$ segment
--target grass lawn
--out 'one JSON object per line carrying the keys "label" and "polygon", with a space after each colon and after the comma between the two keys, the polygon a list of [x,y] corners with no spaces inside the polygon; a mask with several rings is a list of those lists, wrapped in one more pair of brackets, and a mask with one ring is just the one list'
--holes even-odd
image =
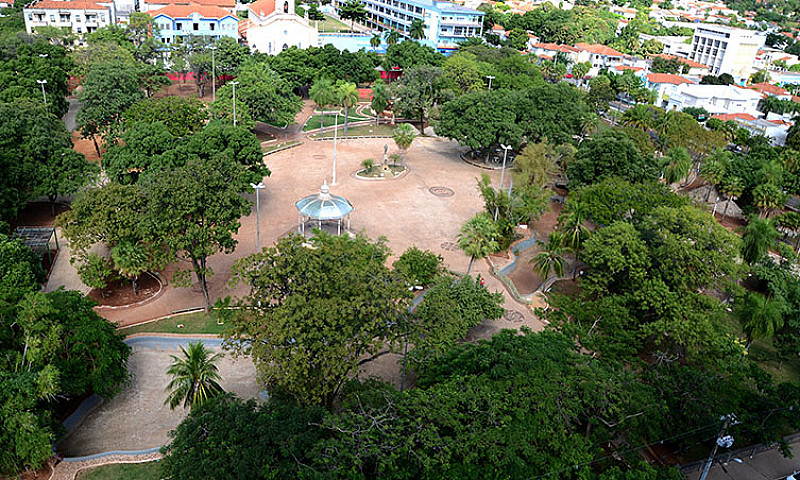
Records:
{"label": "grass lawn", "polygon": [[86,470],[77,477],[80,480],[159,480],[163,477],[162,468],[160,462],[146,462],[148,463],[126,464],[113,464],[101,466]]}
{"label": "grass lawn", "polygon": [[263,148],[262,149],[264,153],[268,153],[283,147],[288,146],[300,144],[301,142],[297,140],[293,140],[291,141],[278,143],[267,147]]}
{"label": "grass lawn", "polygon": [[[320,128],[320,123],[323,115],[315,115],[310,117],[304,126],[302,131],[311,131]],[[325,128],[334,126],[336,123],[336,115],[325,114],[324,119]],[[356,122],[370,119],[370,117],[365,117],[351,114],[348,118],[350,122]],[[338,120],[338,124],[341,128],[344,122],[344,117],[340,116]]]}
{"label": "grass lawn", "polygon": [[345,32],[349,32],[353,29],[348,25],[326,14],[325,15],[325,20],[318,23],[319,27],[318,28],[320,32],[332,33]]}
{"label": "grass lawn", "polygon": [[[218,325],[216,318],[203,312],[195,312],[188,314],[174,316],[143,324],[129,327],[121,328],[120,332],[127,336],[137,333],[164,333],[187,334],[221,334],[229,325]],[[178,329],[177,325],[184,325]]]}
{"label": "grass lawn", "polygon": [[[396,127],[389,125],[382,125],[376,126],[373,124],[368,125],[348,127],[347,137],[354,136],[384,136],[389,137]],[[320,137],[319,133],[313,135],[314,138],[333,138],[334,134],[333,129],[325,130],[324,137]],[[345,137],[343,130],[343,127],[340,126],[338,134],[339,137]]]}

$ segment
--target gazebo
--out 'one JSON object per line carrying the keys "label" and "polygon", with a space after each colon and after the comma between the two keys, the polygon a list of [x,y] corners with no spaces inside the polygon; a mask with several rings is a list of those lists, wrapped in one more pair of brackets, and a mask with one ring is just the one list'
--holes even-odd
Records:
{"label": "gazebo", "polygon": [[350,228],[350,216],[354,208],[350,202],[343,197],[330,194],[329,187],[325,181],[320,189],[320,194],[310,195],[302,199],[295,204],[299,214],[298,225],[298,232],[305,237],[306,233],[305,225],[309,222],[313,227],[315,221],[317,227],[322,229],[324,224],[332,225],[334,222],[336,225],[336,234],[341,235],[343,221],[346,221],[345,230],[349,232]]}
{"label": "gazebo", "polygon": [[22,240],[24,244],[40,255],[40,257],[47,256],[49,264],[52,266],[51,246],[50,245],[51,237],[55,242],[55,250],[58,251],[59,247],[55,228],[51,227],[40,227],[23,226],[15,228],[14,236]]}

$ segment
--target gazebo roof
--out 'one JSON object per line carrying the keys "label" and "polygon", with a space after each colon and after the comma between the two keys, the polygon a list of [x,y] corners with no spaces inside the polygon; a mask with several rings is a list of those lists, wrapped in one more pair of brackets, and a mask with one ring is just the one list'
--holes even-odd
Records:
{"label": "gazebo roof", "polygon": [[296,207],[301,215],[316,220],[337,220],[343,218],[352,212],[354,208],[350,202],[342,196],[330,195],[328,183],[324,181],[319,194],[308,196],[295,203]]}

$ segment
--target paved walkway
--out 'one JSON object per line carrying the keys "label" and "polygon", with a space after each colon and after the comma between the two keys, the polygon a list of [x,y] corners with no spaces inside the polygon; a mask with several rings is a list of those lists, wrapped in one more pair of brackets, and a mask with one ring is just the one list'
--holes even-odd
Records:
{"label": "paved walkway", "polygon": [[[736,452],[736,455],[731,455],[729,459],[723,455],[719,457],[725,463],[715,463],[710,470],[706,480],[783,480],[791,474],[800,472],[800,436],[791,446],[794,458],[784,458],[777,449],[768,450],[751,456],[747,450]],[[698,480],[701,474],[702,466],[691,472],[684,472],[688,480]]]}

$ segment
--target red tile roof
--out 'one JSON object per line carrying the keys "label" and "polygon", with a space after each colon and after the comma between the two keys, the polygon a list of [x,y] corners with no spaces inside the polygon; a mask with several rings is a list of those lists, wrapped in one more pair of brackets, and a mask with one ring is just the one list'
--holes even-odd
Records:
{"label": "red tile roof", "polygon": [[586,51],[600,55],[615,57],[621,57],[625,55],[617,51],[610,47],[603,45],[598,44],[576,43],[575,46],[577,49]]}
{"label": "red tile roof", "polygon": [[689,80],[679,75],[672,74],[656,73],[650,73],[646,77],[650,83],[665,84],[672,84],[677,85],[684,84],[689,84],[694,83]]}
{"label": "red tile roof", "polygon": [[257,0],[249,5],[249,9],[257,15],[260,16],[265,16],[269,15],[275,11],[275,0]]}
{"label": "red tile roof", "polygon": [[736,119],[740,119],[746,121],[751,121],[756,120],[756,117],[746,113],[735,113],[731,114],[718,114],[711,117],[722,121],[735,121]]}
{"label": "red tile roof", "polygon": [[762,83],[753,84],[747,87],[749,89],[765,93],[766,94],[776,96],[787,96],[791,94],[788,91],[778,86],[764,82]]}
{"label": "red tile roof", "polygon": [[651,55],[651,57],[660,57],[669,60],[676,60],[689,66],[692,68],[709,68],[708,66],[687,58],[681,57],[675,55],[667,54],[659,54]]}
{"label": "red tile roof", "polygon": [[571,53],[580,51],[576,48],[568,45],[562,45],[554,43],[537,43],[533,44],[533,48],[539,48],[548,51],[556,51],[564,53]]}
{"label": "red tile roof", "polygon": [[83,0],[60,1],[52,0],[42,0],[28,7],[34,9],[63,10],[105,10],[108,8],[91,1]]}
{"label": "red tile roof", "polygon": [[236,18],[231,13],[224,9],[213,5],[169,5],[163,8],[146,12],[153,17],[160,15],[165,15],[172,18],[190,18],[195,12],[204,18],[209,18],[220,19],[228,16]]}
{"label": "red tile roof", "polygon": [[619,65],[614,67],[616,69],[622,71],[626,70],[635,71],[640,71],[644,68],[625,65]]}
{"label": "red tile roof", "polygon": [[548,55],[540,55],[537,57],[546,60],[553,60],[553,57]]}

